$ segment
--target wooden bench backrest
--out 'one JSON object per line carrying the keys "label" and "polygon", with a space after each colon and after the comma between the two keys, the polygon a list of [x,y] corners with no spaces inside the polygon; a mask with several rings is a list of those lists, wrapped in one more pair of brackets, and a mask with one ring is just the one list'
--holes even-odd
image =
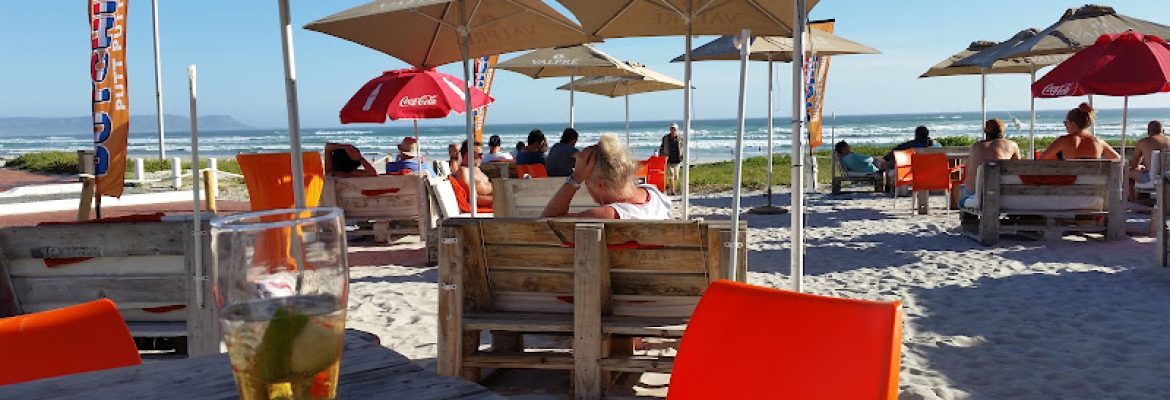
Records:
{"label": "wooden bench backrest", "polygon": [[[995,204],[997,208],[1006,197],[1015,196],[1028,196],[1029,201],[1044,205],[1047,199],[1060,201],[1074,197],[1084,197],[1089,196],[1099,198],[1101,207],[1096,211],[1108,211],[1112,207],[1120,204],[1118,187],[1121,179],[1118,162],[1106,160],[1076,160],[1070,161],[1048,160],[999,160],[985,162],[979,175],[982,199],[981,205],[985,206]],[[1039,176],[1077,176],[1077,180],[1074,184],[1064,185],[1049,185],[1027,184],[1014,178],[1022,175]]]}
{"label": "wooden bench backrest", "polygon": [[406,219],[415,218],[425,213],[424,206],[423,176],[418,175],[381,175],[369,177],[327,178],[333,182],[334,194],[334,204],[343,210],[346,218],[379,218]]}
{"label": "wooden bench backrest", "polygon": [[[493,191],[493,210],[496,217],[538,217],[556,192],[565,184],[564,178],[555,177],[551,178],[501,179],[492,179]],[[600,206],[592,198],[585,189],[581,187],[571,201],[569,211],[574,213]]]}
{"label": "wooden bench backrest", "polygon": [[432,177],[427,180],[429,188],[430,200],[438,220],[445,220],[445,219],[459,216],[460,212],[455,193],[449,182],[442,178],[436,178]]}
{"label": "wooden bench backrest", "polygon": [[[602,293],[613,315],[668,317],[685,317],[689,315],[709,282],[726,276],[729,247],[722,244],[730,241],[730,225],[725,222],[567,220],[563,219],[497,219],[449,219],[444,225],[443,240],[455,239],[459,246],[459,255],[447,254],[446,257],[461,257],[464,304],[469,311],[491,311],[573,313],[574,272],[582,262],[595,267],[602,265],[602,278],[609,290]],[[576,243],[578,235],[585,226],[603,229],[604,246]],[[746,251],[740,250],[740,265],[746,265]]]}
{"label": "wooden bench backrest", "polygon": [[914,148],[915,153],[922,154],[933,154],[937,153],[952,154],[966,154],[970,153],[970,147],[958,146],[943,146],[939,147],[924,147]]}
{"label": "wooden bench backrest", "polygon": [[[209,238],[203,238],[204,249],[203,266],[193,266],[191,220],[181,221],[54,225],[0,228],[0,280],[7,278],[19,313],[28,313],[49,310],[106,297],[116,303],[121,314],[136,335],[134,324],[157,325],[168,323],[186,323],[189,347],[218,353],[219,345],[218,325],[211,295]],[[208,277],[199,285],[194,284],[196,276]],[[0,285],[0,293],[6,289]]]}

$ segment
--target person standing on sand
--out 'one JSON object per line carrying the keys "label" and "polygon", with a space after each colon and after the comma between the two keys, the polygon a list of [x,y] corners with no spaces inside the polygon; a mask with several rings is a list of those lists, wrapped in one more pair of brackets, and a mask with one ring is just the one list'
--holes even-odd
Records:
{"label": "person standing on sand", "polygon": [[680,140],[678,134],[678,125],[675,123],[671,123],[668,134],[663,136],[658,152],[659,155],[667,157],[667,176],[666,182],[667,190],[670,195],[676,195],[678,190],[678,177],[680,173],[680,167],[682,160]]}
{"label": "person standing on sand", "polygon": [[1022,159],[1021,153],[1017,143],[1005,138],[1005,125],[1000,119],[992,119],[985,122],[984,133],[986,138],[972,145],[967,163],[967,178],[962,185],[959,205],[963,205],[976,195],[975,189],[976,179],[974,175],[985,161],[1012,159]]}
{"label": "person standing on sand", "polygon": [[1092,135],[1088,130],[1095,121],[1095,109],[1087,103],[1081,103],[1078,107],[1070,110],[1066,115],[1064,125],[1067,133],[1059,137],[1040,155],[1040,159],[1054,160],[1091,159],[1101,159],[1116,160],[1122,158],[1113,148],[1104,141]]}
{"label": "person standing on sand", "polygon": [[1148,123],[1147,132],[1148,136],[1138,141],[1135,147],[1135,151],[1130,161],[1127,173],[1128,179],[1128,199],[1132,201],[1135,195],[1134,191],[1135,183],[1148,183],[1158,171],[1151,171],[1151,162],[1154,151],[1164,151],[1170,148],[1170,137],[1165,136],[1163,125],[1159,120],[1153,120]]}

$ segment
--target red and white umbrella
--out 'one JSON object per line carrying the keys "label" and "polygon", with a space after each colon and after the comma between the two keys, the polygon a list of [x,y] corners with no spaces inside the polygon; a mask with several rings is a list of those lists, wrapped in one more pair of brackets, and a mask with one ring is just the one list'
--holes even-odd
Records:
{"label": "red and white umbrella", "polygon": [[[340,111],[340,123],[384,123],[388,116],[391,120],[406,119],[413,119],[416,144],[418,137],[417,119],[444,118],[452,112],[461,113],[466,112],[466,101],[463,81],[453,76],[430,69],[421,70],[407,69],[387,71],[363,85]],[[479,89],[471,88],[471,105],[474,110],[489,104],[495,100]]]}
{"label": "red and white umbrella", "polygon": [[1122,141],[1122,154],[1124,158],[1129,96],[1150,94],[1170,91],[1170,44],[1158,36],[1144,35],[1131,30],[1120,34],[1108,34],[1100,36],[1094,44],[1080,51],[1031,85],[1033,97],[1049,98],[1098,94],[1113,96],[1125,96],[1121,137]]}
{"label": "red and white umbrella", "polygon": [[[388,116],[391,120],[444,118],[452,112],[461,113],[466,112],[465,95],[463,88],[464,82],[459,78],[431,69],[404,69],[388,71],[366,83],[355,94],[340,111],[340,119],[342,123],[384,123]],[[478,108],[491,103],[494,99],[482,91],[472,88],[471,93],[471,108]]]}

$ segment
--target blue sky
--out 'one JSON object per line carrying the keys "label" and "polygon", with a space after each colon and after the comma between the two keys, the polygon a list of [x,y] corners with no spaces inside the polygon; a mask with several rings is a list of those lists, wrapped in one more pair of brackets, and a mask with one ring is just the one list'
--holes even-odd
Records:
{"label": "blue sky", "polygon": [[[881,50],[883,54],[834,57],[829,75],[825,113],[865,114],[978,111],[979,77],[916,78],[927,68],[978,39],[1002,40],[1027,27],[1045,28],[1059,18],[1064,9],[1082,5],[1086,0],[972,1],[902,0],[896,1],[824,0],[813,10],[811,19],[836,18],[838,34]],[[251,126],[285,127],[286,115],[276,1],[203,0],[199,1],[160,0],[159,10],[165,113],[188,114],[186,64],[198,65],[200,115],[228,114]],[[89,47],[85,1],[21,1],[6,3],[3,33],[6,38],[5,84],[8,95],[0,97],[0,117],[46,117],[83,116],[90,112],[88,73]],[[337,111],[362,84],[385,70],[407,67],[405,62],[339,39],[299,28],[308,22],[364,2],[359,0],[291,1],[302,127],[338,127]],[[568,93],[553,90],[568,78],[534,79],[500,70],[492,94],[498,99],[489,112],[489,124],[567,120]],[[133,115],[155,114],[150,1],[131,0],[127,43],[131,109]],[[694,63],[696,119],[735,117],[738,76],[735,62]],[[683,51],[683,37],[612,39],[597,46],[620,59],[638,61],[681,80],[683,65],[667,62]],[[989,110],[1026,110],[1028,106],[1027,75],[1002,75],[989,78]],[[682,91],[637,95],[631,98],[631,115],[634,120],[681,119]],[[622,101],[580,93],[577,97],[577,121],[615,121],[623,118]],[[1170,25],[1170,9],[1163,0],[1127,0],[1112,3],[1119,13]],[[766,63],[750,63],[748,117],[765,116]],[[776,64],[777,116],[788,115],[791,77],[788,64]],[[1131,98],[1132,107],[1170,107],[1170,94]],[[1073,106],[1079,99],[1038,100],[1039,109],[1061,109]],[[1098,98],[1099,108],[1121,107],[1121,99]],[[463,117],[453,115],[427,124],[459,124]],[[459,76],[458,63],[439,68]],[[695,47],[715,38],[696,37]]]}

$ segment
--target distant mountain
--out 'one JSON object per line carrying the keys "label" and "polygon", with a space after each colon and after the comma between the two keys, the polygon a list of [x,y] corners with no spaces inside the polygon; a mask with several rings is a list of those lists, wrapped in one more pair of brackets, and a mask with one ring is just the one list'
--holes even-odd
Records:
{"label": "distant mountain", "polygon": [[[92,117],[43,118],[24,117],[0,117],[0,136],[35,135],[92,135]],[[209,115],[199,117],[199,130],[204,131],[239,130],[254,129],[227,115]],[[157,132],[157,117],[151,116],[131,116],[130,125],[130,133],[138,133]],[[167,114],[164,119],[166,131],[185,132],[190,130],[189,118],[185,116]]]}

